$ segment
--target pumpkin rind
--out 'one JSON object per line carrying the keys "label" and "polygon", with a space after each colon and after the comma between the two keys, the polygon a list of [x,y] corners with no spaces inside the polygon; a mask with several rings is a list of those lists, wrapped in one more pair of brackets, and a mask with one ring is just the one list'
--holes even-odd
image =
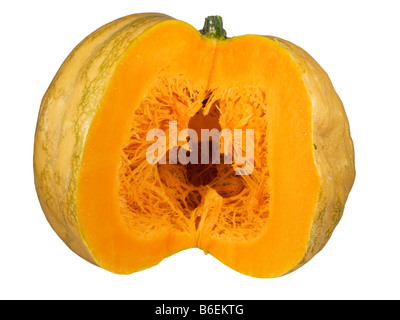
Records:
{"label": "pumpkin rind", "polygon": [[285,40],[274,37],[273,39],[286,49],[297,64],[303,75],[304,83],[309,93],[312,104],[312,124],[315,162],[320,178],[320,193],[318,202],[315,209],[314,221],[311,228],[310,240],[304,258],[292,271],[304,265],[324,247],[342,217],[345,204],[355,179],[354,149],[347,117],[341,100],[337,94],[327,74],[321,67],[309,54],[299,47]]}
{"label": "pumpkin rind", "polygon": [[149,28],[163,21],[174,19],[166,15],[157,13],[146,13],[127,16],[114,21],[100,28],[85,39],[72,51],[63,64],[50,85],[42,101],[39,113],[35,138],[34,165],[35,184],[42,208],[51,226],[62,240],[77,254],[91,262],[96,263],[82,238],[77,219],[77,206],[76,201],[79,175],[82,153],[86,136],[93,118],[100,105],[101,99],[115,68],[123,54],[136,38]]}

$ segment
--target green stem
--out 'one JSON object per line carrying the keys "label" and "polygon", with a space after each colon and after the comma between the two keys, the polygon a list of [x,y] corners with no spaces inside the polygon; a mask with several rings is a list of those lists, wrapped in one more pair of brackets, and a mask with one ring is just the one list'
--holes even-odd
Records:
{"label": "green stem", "polygon": [[222,40],[227,39],[226,35],[226,31],[223,28],[223,24],[222,17],[220,16],[209,16],[205,19],[205,23],[203,29],[200,30],[200,33],[205,36],[213,39]]}

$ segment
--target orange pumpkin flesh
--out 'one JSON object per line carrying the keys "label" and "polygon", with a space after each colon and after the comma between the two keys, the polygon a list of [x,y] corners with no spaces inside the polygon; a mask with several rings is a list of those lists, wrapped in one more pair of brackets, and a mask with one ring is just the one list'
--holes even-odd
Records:
{"label": "orange pumpkin flesh", "polygon": [[[257,277],[273,277],[283,275],[305,262],[321,193],[322,180],[315,160],[315,142],[313,138],[313,105],[300,68],[294,59],[278,41],[263,36],[249,35],[222,40],[205,37],[188,24],[175,20],[164,20],[147,29],[129,45],[115,67],[85,136],[76,186],[76,214],[79,233],[74,235],[82,242],[79,249],[73,250],[88,260],[112,272],[126,274],[154,266],[166,257],[185,249],[198,247],[239,272]],[[151,164],[146,161],[146,149],[152,142],[146,140],[146,134],[150,129],[159,128],[168,131],[168,121],[177,121],[178,131],[185,128],[199,129],[218,126],[218,130],[227,129],[255,129],[254,171],[249,175],[238,176],[234,174],[235,165],[215,164],[184,165],[180,164]]]}
{"label": "orange pumpkin flesh", "polygon": [[[301,259],[307,242],[318,190],[318,177],[312,154],[310,101],[298,70],[292,60],[271,40],[256,36],[236,38],[221,45],[202,38],[197,31],[180,22],[167,22],[150,31],[131,47],[115,72],[99,111],[89,132],[84,153],[79,196],[81,227],[88,246],[100,265],[116,272],[132,272],[155,265],[167,256],[184,249],[198,247],[236,269],[246,273],[254,273],[255,266],[262,266],[262,272],[276,274],[281,272],[282,265],[289,269]],[[155,84],[159,95],[173,102],[167,104],[165,115],[156,120],[157,125],[166,120],[177,120],[178,130],[189,127],[190,118],[198,112],[207,92],[217,92],[215,99],[223,100],[231,88],[237,88],[239,93],[258,89],[264,97],[265,105],[257,105],[266,115],[262,118],[246,103],[239,108],[225,107],[230,113],[225,115],[222,109],[219,119],[232,118],[221,125],[221,129],[240,129],[244,124],[238,125],[246,107],[250,109],[250,124],[244,123],[245,128],[253,128],[268,141],[268,164],[259,157],[255,161],[255,172],[247,178],[252,181],[245,188],[252,189],[249,193],[237,195],[234,202],[231,198],[223,198],[213,188],[188,186],[189,190],[197,190],[203,198],[196,211],[201,220],[196,229],[194,212],[186,212],[176,200],[182,190],[173,190],[179,185],[171,177],[162,182],[159,168],[146,162],[146,148],[142,147],[137,166],[146,166],[133,179],[132,192],[140,194],[135,213],[121,204],[120,184],[126,168],[121,165],[121,150],[129,143],[132,123],[148,120],[148,126],[139,140],[146,146],[145,134],[151,129],[151,121],[163,103],[146,106],[151,113],[147,116],[142,103],[145,96]],[[253,219],[254,234],[245,227],[234,226],[237,212],[245,216],[243,220]],[[196,97],[191,100],[183,88],[196,92]],[[225,211],[232,217],[230,222],[220,213]],[[186,104],[176,103],[186,98]],[[260,177],[264,171],[268,173],[264,178]],[[176,99],[167,96],[176,93]],[[175,166],[179,170],[186,170],[181,166]],[[280,261],[277,266],[272,261]],[[240,200],[241,206],[235,205]]]}

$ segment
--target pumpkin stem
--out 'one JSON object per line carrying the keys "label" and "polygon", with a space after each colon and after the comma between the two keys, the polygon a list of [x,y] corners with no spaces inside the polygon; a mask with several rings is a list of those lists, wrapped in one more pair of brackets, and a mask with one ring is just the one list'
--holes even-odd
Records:
{"label": "pumpkin stem", "polygon": [[199,30],[201,34],[205,36],[213,39],[222,40],[227,39],[226,32],[223,28],[223,24],[222,17],[220,16],[209,16],[205,19],[205,23],[203,29]]}

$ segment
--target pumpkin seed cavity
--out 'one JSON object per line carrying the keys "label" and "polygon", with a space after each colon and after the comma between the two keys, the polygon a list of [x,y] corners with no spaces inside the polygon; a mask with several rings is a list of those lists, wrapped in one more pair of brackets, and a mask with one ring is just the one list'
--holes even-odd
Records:
{"label": "pumpkin seed cavity", "polygon": [[[197,87],[182,76],[172,77],[158,77],[135,112],[129,140],[122,150],[119,177],[120,186],[119,190],[121,213],[126,224],[135,235],[145,237],[161,231],[173,229],[191,233],[199,233],[202,228],[210,228],[211,237],[241,240],[248,240],[260,235],[268,218],[269,210],[269,174],[267,160],[267,105],[264,92],[260,88],[246,87],[216,88],[212,90]],[[146,141],[146,136],[150,129],[160,129],[167,133],[169,121],[177,121],[178,131],[188,127],[199,133],[201,129],[254,129],[254,171],[249,175],[235,175],[235,163],[225,164],[223,150],[221,146],[220,164],[212,164],[210,155],[210,164],[169,164],[167,151],[167,164],[150,164],[146,159],[146,151],[153,141]]]}

